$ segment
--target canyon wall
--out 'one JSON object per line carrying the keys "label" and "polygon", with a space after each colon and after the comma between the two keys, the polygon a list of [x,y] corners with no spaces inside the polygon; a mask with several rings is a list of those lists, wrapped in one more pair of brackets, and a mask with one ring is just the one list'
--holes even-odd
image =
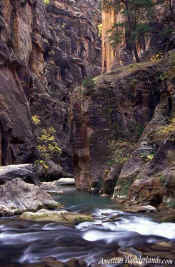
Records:
{"label": "canyon wall", "polygon": [[43,0],[31,0],[19,1],[1,0],[0,5],[0,164],[7,164],[17,162],[34,162],[38,156],[36,149],[36,141],[39,134],[40,130],[32,121],[32,115],[38,116],[40,120],[40,129],[46,129],[49,127],[54,127],[56,131],[56,140],[63,152],[60,159],[65,168],[71,169],[70,127],[68,121],[68,116],[69,96],[74,86],[80,84],[82,80],[89,76],[100,73],[100,54],[101,46],[97,26],[100,21],[100,12],[88,1],[76,1],[78,2],[53,0],[49,1],[49,4],[45,4]]}
{"label": "canyon wall", "polygon": [[163,58],[154,62],[150,61],[119,67],[107,73],[100,75],[93,79],[94,83],[89,88],[81,87],[76,89],[72,95],[72,132],[74,148],[74,159],[77,187],[82,190],[104,193],[110,195],[114,194],[114,198],[124,197],[134,201],[134,203],[145,203],[157,206],[165,202],[171,203],[175,197],[174,192],[175,185],[174,162],[174,158],[175,148],[174,144],[175,128],[174,118],[175,72],[175,51],[171,50]]}
{"label": "canyon wall", "polygon": [[[124,15],[124,11],[121,6],[120,9],[115,7],[115,1],[111,0],[104,0],[102,8],[102,72],[111,71],[111,69],[122,65],[126,65],[136,61],[135,56],[133,52],[130,48],[131,44],[127,41],[127,37],[125,29],[125,21],[127,24],[127,14]],[[137,53],[141,61],[147,60],[152,56],[169,50],[174,48],[174,36],[173,34],[174,20],[173,16],[175,8],[175,0],[172,1],[164,1],[158,5],[155,5],[152,11],[153,13],[151,18],[148,24],[150,28],[149,32],[143,32],[136,42],[136,47]],[[145,15],[146,12],[143,9],[143,23],[146,22]],[[119,25],[123,24],[123,26],[118,26],[118,30],[116,31],[117,27],[117,23]],[[119,33],[118,38],[116,32],[118,31]]]}

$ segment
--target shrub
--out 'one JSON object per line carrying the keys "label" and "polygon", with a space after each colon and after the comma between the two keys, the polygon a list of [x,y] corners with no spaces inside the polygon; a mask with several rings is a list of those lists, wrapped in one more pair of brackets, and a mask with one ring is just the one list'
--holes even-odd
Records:
{"label": "shrub", "polygon": [[172,200],[167,204],[169,208],[174,208],[175,210],[175,200]]}
{"label": "shrub", "polygon": [[95,87],[95,83],[93,79],[92,78],[88,78],[84,80],[83,79],[82,85],[83,87],[89,89],[93,89]]}
{"label": "shrub", "polygon": [[[39,135],[37,138],[37,144],[36,148],[39,153],[39,159],[35,161],[35,165],[37,166],[41,166],[45,169],[49,168],[48,167],[47,162],[49,159],[55,158],[60,155],[61,151],[61,149],[58,144],[56,140],[56,131],[53,126],[48,128],[39,128]],[[32,117],[33,123],[38,126],[40,126],[39,125],[41,121],[39,117],[40,116],[35,115],[33,116]]]}
{"label": "shrub", "polygon": [[35,125],[39,125],[40,121],[39,116],[35,115],[32,116],[32,121]]}
{"label": "shrub", "polygon": [[56,141],[55,134],[56,131],[55,130],[53,127],[49,127],[51,128],[43,129],[41,130],[41,134],[38,138],[38,142],[37,149],[40,153],[43,160],[44,158],[45,160],[49,159],[53,156],[61,153],[61,149],[58,145]]}
{"label": "shrub", "polygon": [[48,5],[50,2],[50,0],[43,0],[45,5]]}
{"label": "shrub", "polygon": [[174,141],[175,139],[175,118],[172,118],[167,125],[163,126],[161,126],[157,132],[158,135],[160,135],[160,137],[168,138],[170,140]]}

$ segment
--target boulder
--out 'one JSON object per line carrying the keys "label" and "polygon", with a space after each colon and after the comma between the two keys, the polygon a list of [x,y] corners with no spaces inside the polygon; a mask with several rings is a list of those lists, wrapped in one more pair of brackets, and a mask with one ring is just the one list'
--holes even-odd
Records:
{"label": "boulder", "polygon": [[64,210],[60,211],[52,211],[44,209],[42,209],[36,212],[24,212],[21,216],[20,214],[20,218],[26,220],[42,222],[45,221],[49,221],[62,223],[71,224],[76,224],[85,221],[92,221],[92,217],[89,215],[76,213],[70,212]]}
{"label": "boulder", "polygon": [[0,184],[1,184],[9,180],[11,180],[15,178],[21,178],[24,180],[31,181],[32,183],[36,183],[38,182],[36,176],[34,172],[34,168],[32,164],[18,164],[14,165],[0,166]]}
{"label": "boulder", "polygon": [[136,206],[129,207],[125,209],[126,210],[124,211],[137,213],[142,212],[156,212],[157,210],[156,208],[150,205],[143,205],[145,206],[138,205],[134,205]]}
{"label": "boulder", "polygon": [[36,169],[37,175],[40,179],[41,180],[48,181],[52,181],[56,179],[58,179],[62,177],[72,177],[72,175],[64,170],[62,166],[60,164],[56,164],[55,162],[51,160],[47,160],[48,169],[46,169],[41,165],[39,165]]}
{"label": "boulder", "polygon": [[56,183],[56,185],[75,185],[75,179],[73,178],[60,178]]}
{"label": "boulder", "polygon": [[0,215],[6,215],[8,216],[22,213],[29,210],[31,211],[35,211],[39,209],[40,208],[52,208],[50,209],[61,207],[61,205],[52,199],[52,197],[46,192],[39,187],[39,186],[27,183],[20,179],[21,178],[17,178],[10,181],[9,181],[4,184],[0,186],[0,197],[1,195],[0,204]]}
{"label": "boulder", "polygon": [[73,191],[71,190],[76,190],[74,186],[75,185],[75,181],[74,178],[59,178],[61,179],[50,182],[42,182],[40,183],[40,187],[41,189],[51,193],[56,193],[63,194],[64,191],[70,190]]}
{"label": "boulder", "polygon": [[47,192],[52,193],[56,193],[63,194],[63,190],[58,187],[56,183],[57,183],[58,180],[50,182],[42,182],[40,183],[40,187],[41,189],[46,191]]}

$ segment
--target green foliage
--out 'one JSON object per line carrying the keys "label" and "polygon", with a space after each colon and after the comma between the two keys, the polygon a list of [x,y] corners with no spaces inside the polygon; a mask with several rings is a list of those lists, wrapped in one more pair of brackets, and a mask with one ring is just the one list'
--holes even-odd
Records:
{"label": "green foliage", "polygon": [[86,78],[88,79],[84,79],[82,83],[82,86],[85,88],[89,89],[93,89],[95,86],[95,81],[91,78]]}
{"label": "green foliage", "polygon": [[113,157],[109,160],[108,160],[107,164],[108,166],[112,166],[112,165],[117,163],[119,164],[123,164],[129,159],[130,153],[130,146],[133,146],[127,142],[128,141],[120,140],[119,140],[118,142],[112,141],[110,141],[108,146],[109,148],[113,153]]}
{"label": "green foliage", "polygon": [[174,208],[175,210],[175,200],[170,200],[172,201],[168,202],[167,206],[170,208]]}
{"label": "green foliage", "polygon": [[165,185],[166,180],[166,176],[162,175],[159,176],[161,184],[164,185]]}
{"label": "green foliage", "polygon": [[144,153],[143,151],[140,155],[141,158],[145,160],[144,161],[148,162],[149,161],[153,160],[154,158],[154,153],[152,152],[153,153],[148,153],[146,150]]}
{"label": "green foliage", "polygon": [[125,163],[128,159],[129,157],[126,151],[118,151],[117,155],[115,159],[116,163],[120,163],[121,164]]}
{"label": "green foliage", "polygon": [[122,40],[122,34],[123,36],[122,28],[119,28],[124,26],[123,23],[119,23],[117,24],[118,23],[114,24],[114,25],[111,30],[108,31],[109,35],[109,40],[112,47],[115,48],[117,44],[119,44]]}
{"label": "green foliage", "polygon": [[121,180],[119,184],[120,188],[120,190],[119,194],[122,195],[126,195],[127,197],[129,189],[133,181],[132,179],[130,180],[129,178],[128,180],[124,179],[125,180]]}
{"label": "green foliage", "polygon": [[107,9],[107,10],[111,7],[112,7],[114,3],[110,0],[102,0],[102,7],[103,9]]}
{"label": "green foliage", "polygon": [[160,75],[159,77],[161,81],[167,80],[168,78],[168,74],[169,73],[165,72],[161,74]]}
{"label": "green foliage", "polygon": [[140,138],[142,135],[144,130],[144,126],[142,125],[138,125],[140,124],[136,125],[136,133],[138,138]]}
{"label": "green foliage", "polygon": [[[135,54],[136,61],[139,61],[139,58],[137,52],[136,44],[152,31],[152,27],[151,29],[150,23],[153,19],[154,15],[154,7],[159,4],[159,5],[165,3],[166,0],[157,1],[151,0],[115,0],[111,1],[107,0],[103,0],[103,9],[111,8],[111,5],[115,9],[117,13],[120,12],[125,18],[124,23],[119,23],[115,24],[111,30],[110,39],[111,44],[114,48],[119,43],[120,43],[123,37],[125,31],[125,36],[128,49]],[[169,31],[165,33],[167,35]]]}

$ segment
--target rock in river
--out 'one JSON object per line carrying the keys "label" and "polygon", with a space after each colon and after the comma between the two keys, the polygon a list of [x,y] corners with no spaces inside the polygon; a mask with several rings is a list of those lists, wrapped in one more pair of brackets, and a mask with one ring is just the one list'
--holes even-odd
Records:
{"label": "rock in river", "polygon": [[0,215],[6,215],[8,216],[16,214],[20,214],[24,212],[29,210],[31,211],[35,211],[39,209],[40,208],[53,208],[60,207],[61,205],[52,199],[52,197],[46,192],[39,187],[39,186],[31,184],[25,182],[19,178],[17,178],[10,181],[9,181],[2,185],[0,185]]}
{"label": "rock in river", "polygon": [[44,209],[42,209],[36,212],[25,212],[19,217],[22,219],[34,221],[50,221],[69,224],[74,224],[79,223],[85,221],[92,221],[92,217],[89,215],[81,214],[72,212],[64,211],[51,211]]}
{"label": "rock in river", "polygon": [[57,181],[57,185],[75,185],[75,179],[73,178],[61,178]]}

